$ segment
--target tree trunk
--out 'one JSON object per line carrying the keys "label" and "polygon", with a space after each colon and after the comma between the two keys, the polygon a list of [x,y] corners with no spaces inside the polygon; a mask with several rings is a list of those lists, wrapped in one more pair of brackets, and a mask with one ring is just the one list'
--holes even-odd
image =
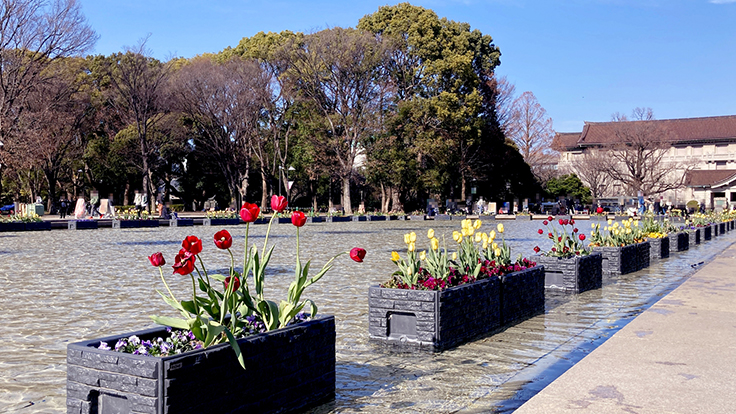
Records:
{"label": "tree trunk", "polygon": [[315,214],[318,212],[317,196],[314,186],[315,188],[314,181],[310,179],[310,191],[312,195],[312,209]]}
{"label": "tree trunk", "polygon": [[388,209],[389,199],[386,194],[386,188],[383,182],[380,183],[381,197],[381,210],[383,214],[388,213]]}
{"label": "tree trunk", "polygon": [[48,191],[47,210],[50,214],[53,204],[56,199],[56,188],[57,180],[56,176],[53,172],[49,171],[44,171],[47,181],[48,187]]}
{"label": "tree trunk", "polygon": [[266,172],[261,169],[260,173],[261,175],[262,183],[262,187],[261,210],[266,212],[269,207],[268,200],[268,186]]}
{"label": "tree trunk", "polygon": [[398,212],[403,212],[404,210],[403,204],[401,202],[400,197],[400,193],[397,187],[391,187],[391,191],[392,205],[391,211]]}
{"label": "tree trunk", "polygon": [[461,198],[463,202],[466,202],[467,198],[466,197],[466,179],[464,175],[461,178]]}
{"label": "tree trunk", "polygon": [[352,215],[353,211],[351,206],[350,185],[350,177],[348,176],[342,178],[343,183],[342,187],[342,202],[344,211],[346,215]]}
{"label": "tree trunk", "polygon": [[126,182],[123,198],[123,202],[122,205],[130,205],[129,203],[130,183],[128,182]]}

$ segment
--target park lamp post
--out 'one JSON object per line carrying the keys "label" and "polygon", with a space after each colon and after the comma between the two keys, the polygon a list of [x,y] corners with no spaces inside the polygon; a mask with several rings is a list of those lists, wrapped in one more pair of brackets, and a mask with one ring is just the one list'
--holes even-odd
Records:
{"label": "park lamp post", "polygon": [[[293,166],[289,166],[286,171],[286,173],[284,173],[284,169],[283,165],[280,165],[279,168],[280,173],[279,174],[279,196],[281,196],[281,191],[282,185],[285,187],[286,191],[287,203],[289,200],[288,201],[289,192],[289,188],[288,173],[296,170]],[[285,176],[286,182],[282,184],[282,176]]]}

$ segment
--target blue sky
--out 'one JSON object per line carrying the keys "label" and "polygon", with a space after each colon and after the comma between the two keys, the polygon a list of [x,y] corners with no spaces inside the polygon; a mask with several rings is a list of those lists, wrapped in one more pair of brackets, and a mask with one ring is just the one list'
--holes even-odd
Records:
{"label": "blue sky", "polygon": [[[555,129],[560,132],[582,131],[584,121],[608,121],[614,112],[629,114],[634,107],[651,107],[658,119],[728,115],[736,115],[736,0],[424,0],[410,3],[434,10],[441,17],[469,23],[471,27],[491,36],[503,55],[497,73],[507,77],[516,87],[516,92],[532,91],[553,120]],[[246,0],[147,0],[80,0],[85,15],[100,37],[94,52],[106,55],[134,45],[147,34],[151,34],[147,44],[157,58],[166,59],[172,56],[190,57],[207,52],[217,52],[259,32],[287,30],[309,32],[335,26],[355,26],[360,18],[377,10],[379,6],[397,4],[385,1],[289,0],[256,1]]]}

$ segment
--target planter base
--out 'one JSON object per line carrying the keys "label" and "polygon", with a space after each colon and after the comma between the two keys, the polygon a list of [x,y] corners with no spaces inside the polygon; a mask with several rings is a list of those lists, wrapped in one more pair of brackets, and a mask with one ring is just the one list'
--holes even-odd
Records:
{"label": "planter base", "polygon": [[568,258],[564,258],[541,256],[535,256],[535,261],[544,267],[545,279],[545,289],[559,290],[571,293],[581,293],[588,290],[597,289],[602,286],[602,257],[600,253],[593,253],[587,256],[579,256]]}

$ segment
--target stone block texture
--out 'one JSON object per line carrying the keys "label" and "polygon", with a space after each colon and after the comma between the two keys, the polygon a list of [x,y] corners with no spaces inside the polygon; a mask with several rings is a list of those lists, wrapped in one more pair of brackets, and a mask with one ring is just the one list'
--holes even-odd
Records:
{"label": "stone block texture", "polygon": [[603,258],[602,265],[604,276],[615,276],[634,272],[649,266],[650,250],[649,241],[621,247],[594,247],[593,250],[601,253]]}
{"label": "stone block texture", "polygon": [[496,277],[439,291],[430,291],[369,287],[369,336],[372,341],[376,341],[397,350],[406,350],[439,351],[453,347],[475,337],[497,329],[501,322],[501,304],[499,298],[500,280]]}
{"label": "stone block texture", "polygon": [[668,236],[663,238],[654,238],[648,239],[650,246],[650,260],[659,260],[664,258],[668,258],[670,253],[670,239]]}
{"label": "stone block texture", "polygon": [[702,234],[701,235],[701,241],[704,240],[710,240],[714,236],[712,226],[708,225],[710,226],[707,226],[701,227]]}
{"label": "stone block texture", "polygon": [[99,228],[98,227],[98,222],[93,220],[69,220],[67,228],[70,230],[95,229]]}
{"label": "stone block texture", "polygon": [[687,231],[687,232],[689,239],[689,246],[694,246],[701,243],[701,231],[700,227],[695,229],[691,229]]}
{"label": "stone block texture", "polygon": [[724,234],[726,231],[726,223],[724,222],[720,222],[722,223],[718,223],[718,233],[720,234]]}
{"label": "stone block texture", "polygon": [[193,219],[185,219],[181,218],[179,219],[174,219],[168,220],[168,225],[171,227],[181,227],[191,226],[195,225]]}
{"label": "stone block texture", "polygon": [[159,220],[112,220],[112,228],[116,229],[131,228],[140,228],[155,227],[159,227]]}
{"label": "stone block texture", "polygon": [[[147,357],[95,349],[103,340],[113,347],[121,336],[111,337],[71,344],[67,347],[67,413],[149,413],[262,412],[267,413],[300,411],[334,399],[335,393],[335,322],[333,316],[324,316],[295,326],[238,340],[246,367],[245,371],[239,364],[230,346],[225,344],[168,357]],[[155,328],[149,330],[126,334],[125,337],[135,334],[144,339],[165,335],[165,328]]]}
{"label": "stone block texture", "polygon": [[670,245],[670,252],[684,251],[689,249],[689,235],[685,232],[678,232],[676,233],[672,233],[668,235]]}
{"label": "stone block texture", "polygon": [[593,253],[586,256],[576,256],[568,258],[537,256],[534,258],[536,262],[544,267],[545,279],[545,288],[559,290],[572,293],[580,293],[588,290],[597,289],[602,286],[602,257],[600,253]]}
{"label": "stone block texture", "polygon": [[519,272],[515,272],[501,277],[500,302],[501,300],[501,323],[505,325],[518,320],[524,319],[544,311],[545,297],[544,291],[545,291],[544,285],[545,275],[543,266],[537,266]]}

